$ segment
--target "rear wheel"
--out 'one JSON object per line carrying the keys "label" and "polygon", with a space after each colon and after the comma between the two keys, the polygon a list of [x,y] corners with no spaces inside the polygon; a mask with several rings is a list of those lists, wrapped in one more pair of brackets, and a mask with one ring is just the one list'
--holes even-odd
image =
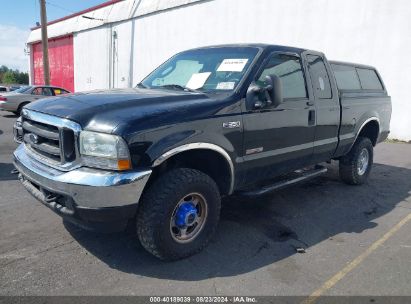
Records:
{"label": "rear wheel", "polygon": [[187,257],[201,251],[207,244],[216,229],[219,220],[221,203],[219,191],[215,182],[207,175],[200,171],[186,168],[180,168],[169,171],[155,181],[143,196],[137,216],[137,234],[143,247],[158,258],[165,260],[175,260]]}
{"label": "rear wheel", "polygon": [[342,157],[339,162],[339,173],[342,180],[348,184],[355,185],[359,185],[364,183],[367,179],[371,170],[373,162],[373,147],[372,143],[369,138],[359,137],[348,154]]}

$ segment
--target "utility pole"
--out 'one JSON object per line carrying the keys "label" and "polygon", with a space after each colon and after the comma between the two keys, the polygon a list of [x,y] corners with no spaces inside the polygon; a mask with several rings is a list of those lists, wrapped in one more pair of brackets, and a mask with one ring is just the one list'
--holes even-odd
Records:
{"label": "utility pole", "polygon": [[46,85],[50,85],[50,77],[49,66],[48,45],[47,23],[47,19],[46,6],[45,0],[38,0],[40,1],[41,19],[41,30],[42,38],[43,60],[44,83]]}

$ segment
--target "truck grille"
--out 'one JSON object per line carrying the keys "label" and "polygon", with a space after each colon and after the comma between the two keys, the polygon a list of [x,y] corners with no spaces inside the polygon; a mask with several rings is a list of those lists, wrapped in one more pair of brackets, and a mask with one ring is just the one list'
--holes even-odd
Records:
{"label": "truck grille", "polygon": [[23,141],[29,152],[31,152],[32,156],[45,163],[64,169],[64,168],[69,169],[76,164],[77,158],[77,146],[76,141],[80,128],[76,123],[63,119],[57,117],[31,111],[25,109],[22,114],[22,125]]}
{"label": "truck grille", "polygon": [[23,119],[23,137],[24,143],[36,152],[45,157],[49,158],[54,161],[60,163],[62,159],[60,143],[60,136],[59,131],[57,127],[39,123],[28,119]]}

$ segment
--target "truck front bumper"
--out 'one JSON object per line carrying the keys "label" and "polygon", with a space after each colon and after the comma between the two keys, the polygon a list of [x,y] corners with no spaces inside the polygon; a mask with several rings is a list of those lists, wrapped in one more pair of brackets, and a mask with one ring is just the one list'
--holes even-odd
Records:
{"label": "truck front bumper", "polygon": [[151,174],[151,170],[119,172],[94,169],[82,167],[69,171],[60,171],[37,161],[27,153],[25,146],[21,144],[14,153],[14,164],[19,173],[19,178],[23,185],[36,199],[57,213],[70,221],[87,229],[112,231],[124,229],[129,219],[134,217],[140,197]]}

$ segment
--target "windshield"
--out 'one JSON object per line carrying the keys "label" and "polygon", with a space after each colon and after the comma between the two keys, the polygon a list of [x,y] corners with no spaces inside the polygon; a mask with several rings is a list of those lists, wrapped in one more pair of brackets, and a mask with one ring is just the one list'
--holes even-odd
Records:
{"label": "windshield", "polygon": [[27,91],[33,87],[30,86],[22,86],[24,87],[20,87],[20,88],[13,91],[13,92],[18,93],[23,93]]}
{"label": "windshield", "polygon": [[163,64],[142,81],[141,85],[147,88],[160,88],[178,90],[196,90],[204,92],[229,91],[234,90],[242,79],[258,52],[258,48],[246,47],[223,47],[219,48],[198,49],[184,52],[176,55]]}

